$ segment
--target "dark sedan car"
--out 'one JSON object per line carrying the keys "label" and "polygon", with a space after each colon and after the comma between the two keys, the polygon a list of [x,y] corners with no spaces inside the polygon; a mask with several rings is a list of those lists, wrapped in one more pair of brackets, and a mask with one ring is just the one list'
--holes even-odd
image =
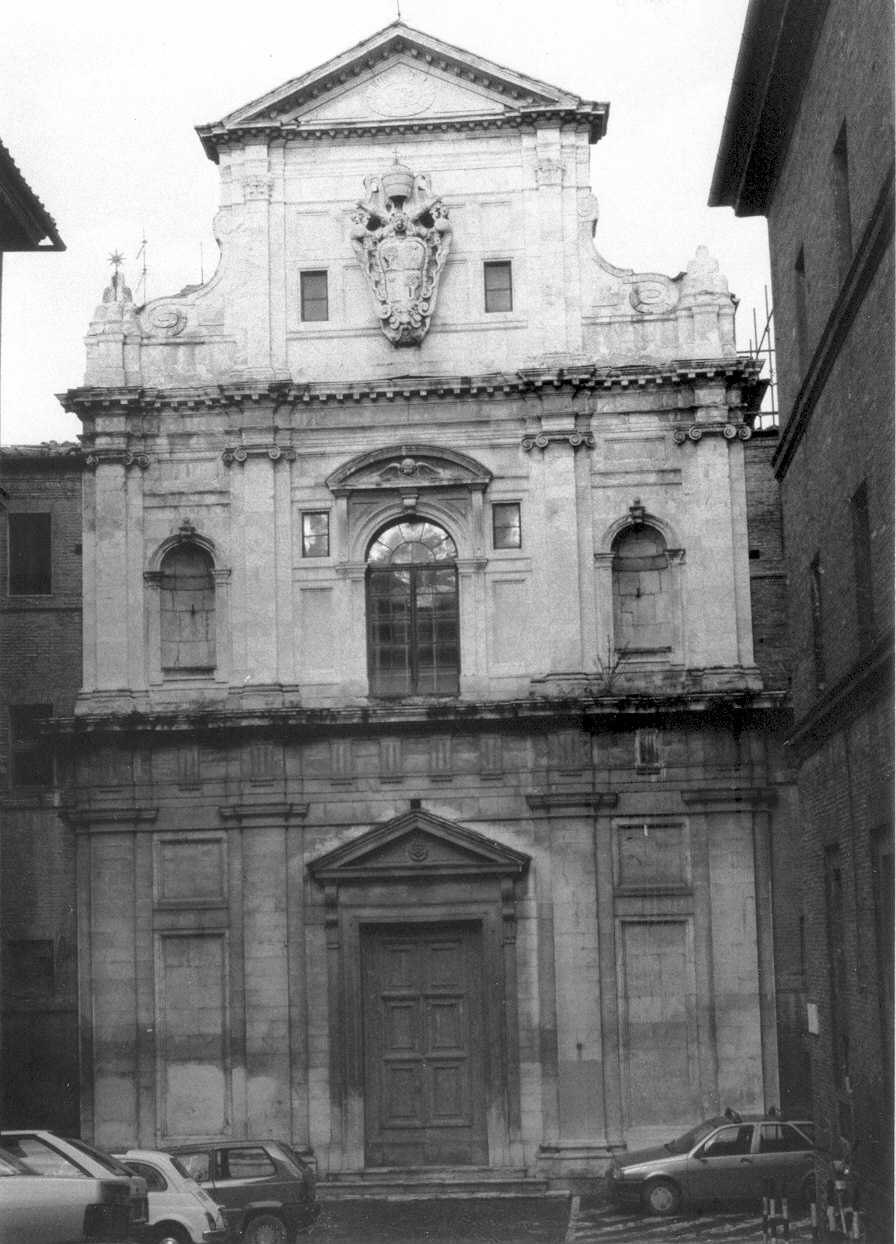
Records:
{"label": "dark sedan car", "polygon": [[171,1146],[168,1151],[176,1155],[194,1180],[221,1206],[229,1228],[243,1244],[288,1244],[300,1230],[311,1225],[319,1215],[314,1172],[285,1141],[247,1141]]}
{"label": "dark sedan car", "polygon": [[606,1174],[609,1191],[615,1203],[639,1205],[656,1215],[677,1214],[684,1203],[749,1201],[758,1207],[770,1185],[790,1197],[809,1199],[813,1180],[813,1123],[805,1120],[785,1120],[777,1116],[739,1115],[732,1111],[708,1120],[659,1148],[615,1155]]}

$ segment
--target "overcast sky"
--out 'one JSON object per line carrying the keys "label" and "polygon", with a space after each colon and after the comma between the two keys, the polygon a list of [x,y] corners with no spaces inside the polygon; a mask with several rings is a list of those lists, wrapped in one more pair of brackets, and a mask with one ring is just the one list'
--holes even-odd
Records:
{"label": "overcast sky", "polygon": [[[4,262],[2,327],[2,439],[5,444],[71,439],[81,430],[76,417],[64,414],[53,395],[83,382],[85,332],[109,276],[108,253],[123,251],[129,283],[137,294],[143,230],[148,240],[148,297],[166,295],[211,274],[218,254],[210,226],[218,201],[217,169],[205,156],[193,127],[219,118],[367,37],[396,18],[395,0],[158,0],[141,6],[114,0],[5,0],[0,65],[0,134],[29,183],[55,219],[68,249],[64,254],[8,255]],[[732,210],[705,206],[748,0],[401,0],[402,17],[410,26],[611,107],[607,136],[592,149],[592,184],[601,206],[596,246],[613,265],[676,275],[702,242],[716,255],[740,303],[737,344],[745,350],[769,279],[765,220],[735,219]]]}

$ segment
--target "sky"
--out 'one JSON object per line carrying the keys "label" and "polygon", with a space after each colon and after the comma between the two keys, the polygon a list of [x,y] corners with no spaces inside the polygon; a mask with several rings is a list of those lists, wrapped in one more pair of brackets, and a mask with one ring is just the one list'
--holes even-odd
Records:
{"label": "sky", "polygon": [[[0,440],[11,445],[75,439],[81,429],[76,417],[63,412],[54,395],[84,382],[84,337],[109,275],[108,255],[118,249],[125,255],[125,273],[139,303],[145,300],[138,253],[147,238],[145,295],[153,299],[210,276],[218,254],[210,227],[218,202],[218,169],[206,157],[194,131],[338,54],[396,19],[396,0],[250,0],[161,0],[139,5],[110,0],[5,0],[0,68],[0,135],[29,183],[56,221],[67,250],[62,254],[12,254],[4,257],[0,386]],[[494,61],[611,106],[607,136],[592,148],[592,185],[601,206],[595,244],[614,266],[677,275],[702,243],[715,255],[741,305],[737,317],[738,348],[746,350],[753,333],[752,308],[764,319],[764,287],[769,285],[766,223],[763,218],[735,219],[732,209],[706,207],[748,0],[399,0],[405,23]]]}

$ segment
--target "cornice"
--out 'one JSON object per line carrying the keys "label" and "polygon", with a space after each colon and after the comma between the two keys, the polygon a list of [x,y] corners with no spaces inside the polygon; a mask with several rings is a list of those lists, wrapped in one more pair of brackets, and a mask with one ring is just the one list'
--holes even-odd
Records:
{"label": "cornice", "polygon": [[830,0],[750,0],[709,195],[709,206],[732,206],[737,216],[768,214],[779,174],[799,115],[805,86],[811,70],[817,44]]}
{"label": "cornice", "polygon": [[583,103],[572,106],[545,105],[519,108],[498,114],[490,112],[468,113],[452,117],[412,118],[353,121],[266,121],[231,125],[223,123],[197,127],[197,132],[209,157],[217,162],[218,149],[232,145],[239,146],[262,140],[269,144],[283,144],[299,141],[307,142],[365,140],[383,136],[461,132],[468,133],[495,130],[534,130],[544,126],[572,126],[588,132],[590,144],[596,142],[605,134],[609,105],[601,103]]}
{"label": "cornice", "polygon": [[743,713],[777,713],[790,708],[789,693],[780,691],[736,693],[719,691],[676,695],[588,695],[495,701],[420,700],[413,703],[373,702],[338,708],[304,708],[300,706],[260,709],[222,708],[219,703],[207,710],[135,711],[119,714],[108,713],[53,719],[53,732],[64,735],[117,734],[147,734],[161,731],[294,730],[347,735],[385,727],[417,733],[422,722],[430,728],[523,728],[528,720],[563,719],[611,719],[617,723],[625,716],[637,721],[666,714],[717,714],[722,710]]}
{"label": "cornice", "polygon": [[500,400],[510,396],[537,395],[553,391],[635,391],[712,381],[753,384],[757,379],[761,364],[748,355],[730,359],[678,360],[659,366],[632,365],[621,367],[580,366],[565,368],[534,368],[513,372],[463,376],[458,375],[409,377],[403,379],[299,384],[283,381],[251,388],[242,383],[210,385],[186,389],[135,388],[76,388],[56,396],[66,411],[80,414],[170,409],[184,411],[252,407],[265,403],[301,405],[353,404],[362,402],[431,401],[465,399]]}
{"label": "cornice", "polygon": [[825,325],[788,418],[784,423],[779,444],[772,461],[777,479],[783,478],[808,428],[812,414],[887,249],[894,235],[894,163],[890,163],[872,212],[839,293]]}

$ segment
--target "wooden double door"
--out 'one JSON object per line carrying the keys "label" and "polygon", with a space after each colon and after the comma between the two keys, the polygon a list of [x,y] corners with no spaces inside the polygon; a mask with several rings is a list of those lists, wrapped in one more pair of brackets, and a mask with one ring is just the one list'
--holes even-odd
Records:
{"label": "wooden double door", "polygon": [[475,923],[372,926],[362,930],[365,1150],[365,1165],[399,1167],[484,1165],[488,1163],[485,1105],[481,926]]}

